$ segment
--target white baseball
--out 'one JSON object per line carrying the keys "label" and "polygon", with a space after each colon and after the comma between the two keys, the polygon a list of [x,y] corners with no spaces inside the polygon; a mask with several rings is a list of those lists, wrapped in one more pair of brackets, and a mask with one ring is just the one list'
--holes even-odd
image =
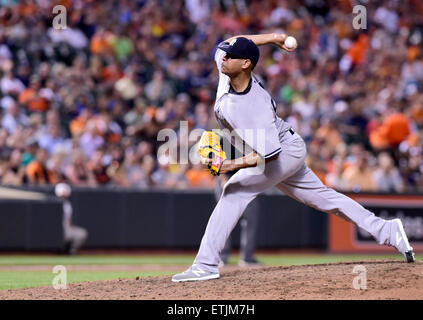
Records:
{"label": "white baseball", "polygon": [[294,48],[297,44],[297,40],[294,37],[290,36],[289,36],[285,39],[284,44],[288,49]]}

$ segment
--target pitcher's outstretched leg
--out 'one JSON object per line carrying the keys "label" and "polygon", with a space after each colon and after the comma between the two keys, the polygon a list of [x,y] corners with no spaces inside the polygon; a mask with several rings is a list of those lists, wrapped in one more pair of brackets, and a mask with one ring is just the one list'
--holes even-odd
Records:
{"label": "pitcher's outstretched leg", "polygon": [[368,232],[374,237],[379,244],[383,244],[394,247],[403,255],[407,262],[414,262],[414,254],[413,249],[409,243],[400,219],[388,220],[383,219],[376,216],[370,211],[366,209],[357,202],[347,196],[325,186],[309,167],[305,165],[297,173],[278,185],[279,189],[288,195],[307,205],[324,212],[338,215],[354,223],[359,227]]}

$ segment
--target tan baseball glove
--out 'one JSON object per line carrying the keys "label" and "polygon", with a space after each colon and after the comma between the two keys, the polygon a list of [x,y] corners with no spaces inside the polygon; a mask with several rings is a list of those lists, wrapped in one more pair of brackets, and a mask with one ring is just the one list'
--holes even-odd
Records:
{"label": "tan baseball glove", "polygon": [[199,149],[198,149],[201,159],[202,164],[208,164],[208,167],[212,175],[218,175],[222,164],[225,159],[226,161],[226,155],[222,148],[221,142],[221,137],[213,131],[205,131],[202,135],[199,144]]}

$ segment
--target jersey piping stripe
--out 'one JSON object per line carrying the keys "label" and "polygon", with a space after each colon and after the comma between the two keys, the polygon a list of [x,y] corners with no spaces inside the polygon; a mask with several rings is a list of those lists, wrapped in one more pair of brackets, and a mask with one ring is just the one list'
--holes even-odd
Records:
{"label": "jersey piping stripe", "polygon": [[277,149],[264,157],[264,159],[266,159],[275,155],[281,152],[281,148],[279,148]]}

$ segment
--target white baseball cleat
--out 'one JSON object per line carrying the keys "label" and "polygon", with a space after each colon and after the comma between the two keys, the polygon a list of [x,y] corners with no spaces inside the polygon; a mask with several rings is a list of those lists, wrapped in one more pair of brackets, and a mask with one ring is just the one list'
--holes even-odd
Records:
{"label": "white baseball cleat", "polygon": [[202,269],[197,266],[192,266],[182,273],[177,274],[172,277],[172,282],[176,282],[197,281],[202,281],[207,280],[216,279],[220,277],[220,273],[209,272]]}
{"label": "white baseball cleat", "polygon": [[410,245],[406,234],[404,230],[403,225],[400,219],[394,219],[390,221],[392,222],[391,228],[390,245],[395,247],[405,258],[407,262],[415,262],[414,252],[412,247]]}

